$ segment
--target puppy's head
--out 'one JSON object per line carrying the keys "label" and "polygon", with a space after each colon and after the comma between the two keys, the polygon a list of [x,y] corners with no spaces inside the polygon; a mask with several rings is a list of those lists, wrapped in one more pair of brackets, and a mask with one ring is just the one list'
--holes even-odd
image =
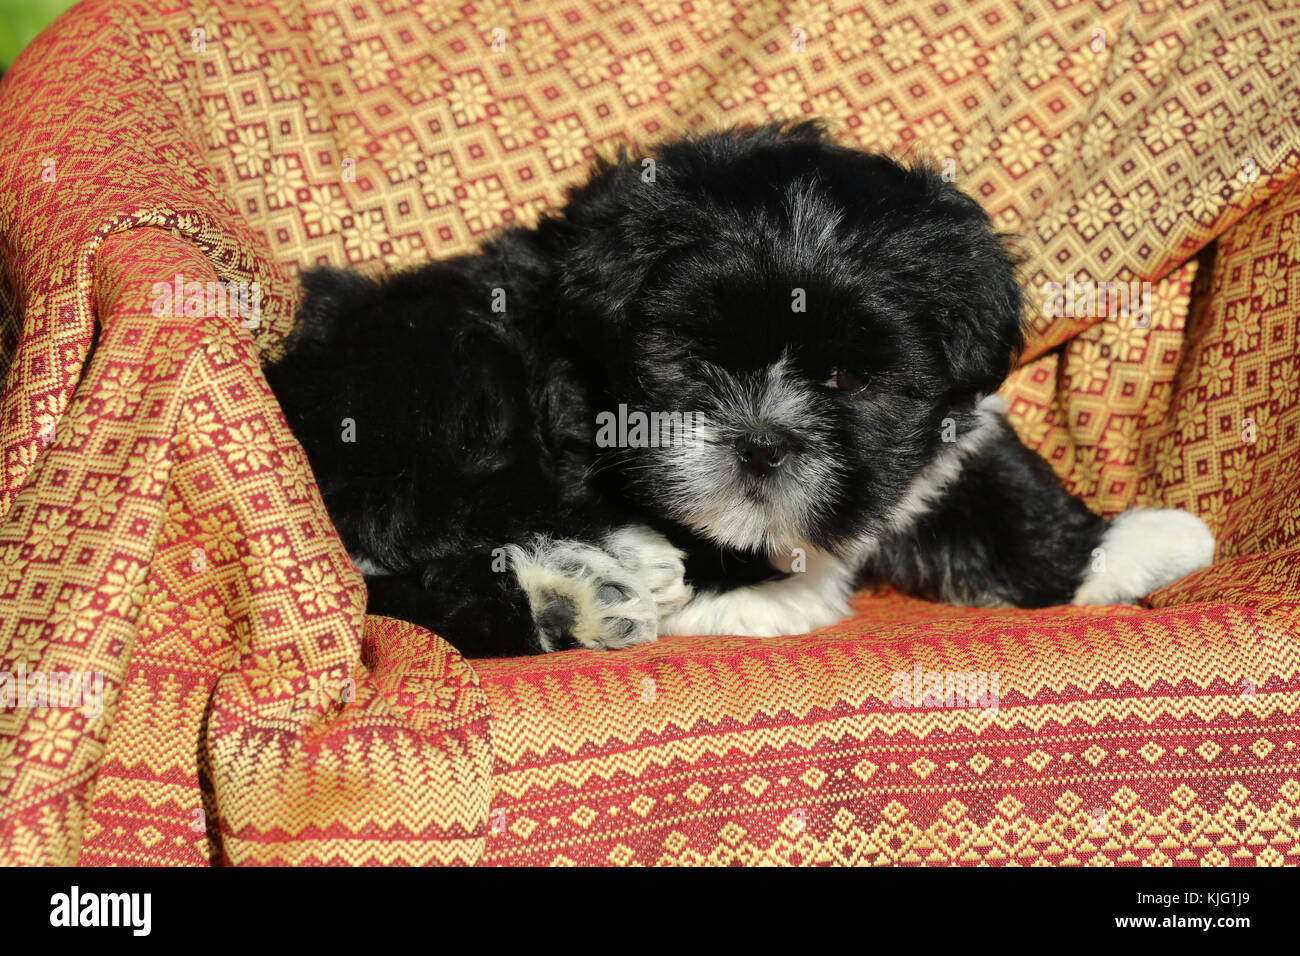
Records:
{"label": "puppy's head", "polygon": [[[643,158],[624,157],[598,167],[592,181],[572,194],[555,234],[562,269],[559,303],[569,330],[599,368],[608,404],[662,417],[646,444],[632,431],[607,452],[633,493],[654,509],[725,547],[778,552],[806,544],[834,550],[881,530],[925,465],[975,420],[974,403],[1002,383],[1021,344],[1021,295],[1008,254],[979,206],[933,170],[835,146],[813,124],[729,131],[671,143]],[[677,412],[686,424],[677,440],[661,440]]]}

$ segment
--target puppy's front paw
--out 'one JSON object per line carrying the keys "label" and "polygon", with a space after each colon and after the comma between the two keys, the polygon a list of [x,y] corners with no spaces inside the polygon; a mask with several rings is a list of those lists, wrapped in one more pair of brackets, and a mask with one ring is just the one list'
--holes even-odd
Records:
{"label": "puppy's front paw", "polygon": [[512,545],[506,548],[516,579],[527,597],[538,638],[544,650],[557,650],[576,645],[591,648],[620,649],[655,640],[658,634],[658,611],[651,590],[639,575],[599,548],[575,540],[539,540],[531,550]]}
{"label": "puppy's front paw", "polygon": [[665,536],[644,525],[629,525],[608,534],[603,543],[604,547],[625,568],[640,577],[648,586],[661,619],[679,610],[693,598],[693,589],[685,580],[684,552],[675,547]]}
{"label": "puppy's front paw", "polygon": [[1073,603],[1077,605],[1129,603],[1214,562],[1215,539],[1203,520],[1187,512],[1170,509],[1150,510],[1135,509],[1124,512],[1114,519],[1104,534],[1086,577],[1076,593]]}

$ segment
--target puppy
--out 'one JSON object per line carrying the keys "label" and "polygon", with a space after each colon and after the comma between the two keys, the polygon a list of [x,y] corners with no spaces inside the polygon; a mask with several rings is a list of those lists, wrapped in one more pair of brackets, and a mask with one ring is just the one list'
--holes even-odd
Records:
{"label": "puppy", "polygon": [[600,162],[563,208],[530,229],[508,229],[475,252],[378,280],[347,271],[310,270],[290,354],[266,373],[289,423],[305,449],[338,532],[367,579],[370,611],[426,625],[469,655],[519,655],[573,648],[626,648],[669,634],[793,635],[831,624],[848,615],[848,598],[863,575],[945,603],[1022,607],[1131,601],[1212,561],[1215,541],[1200,519],[1180,511],[1130,511],[1108,523],[1068,493],[1047,464],[1018,441],[994,396],[1022,344],[1022,295],[1007,251],[979,205],[933,171],[833,145],[814,123],[729,130],[666,143],[646,157]]}

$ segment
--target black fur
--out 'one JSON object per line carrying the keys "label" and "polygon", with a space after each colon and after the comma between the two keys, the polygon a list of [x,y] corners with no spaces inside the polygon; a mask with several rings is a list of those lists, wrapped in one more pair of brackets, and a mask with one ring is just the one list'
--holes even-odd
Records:
{"label": "black fur", "polygon": [[[387,572],[368,576],[370,610],[426,624],[469,654],[524,654],[576,644],[564,601],[533,608],[501,556],[504,545],[534,543],[539,534],[600,545],[610,530],[633,523],[652,525],[688,553],[687,577],[696,588],[731,587],[773,576],[766,552],[806,545],[850,556],[857,541],[878,540],[869,572],[917,592],[953,602],[1041,605],[1069,601],[1106,525],[1066,493],[1048,467],[1002,426],[932,509],[906,530],[891,529],[887,519],[919,472],[943,450],[945,429],[965,434],[980,421],[975,402],[1001,385],[1021,344],[1021,295],[1007,251],[979,206],[934,171],[831,145],[813,123],[722,132],[663,144],[644,161],[627,155],[598,166],[562,209],[532,229],[509,229],[471,255],[435,262],[379,282],[336,269],[307,272],[300,325],[289,355],[266,373],[315,471],[326,504],[349,551]],[[663,450],[596,447],[596,415],[620,407],[667,412],[702,410],[716,427],[704,442],[713,466],[729,484],[713,489]],[[724,398],[777,380],[762,378],[784,355],[783,377],[771,396],[797,395],[798,413],[757,422],[761,409]],[[779,464],[767,477],[725,463],[743,437],[748,455]],[[355,422],[355,442],[342,441],[346,418]],[[807,311],[791,311],[799,289]]]}
{"label": "black fur", "polygon": [[882,578],[911,593],[956,604],[1038,607],[1067,602],[1074,595],[1107,524],[1063,488],[1048,464],[1020,442],[1008,424],[998,422],[999,435],[965,461],[960,478],[903,532],[885,538],[863,568],[869,576]]}

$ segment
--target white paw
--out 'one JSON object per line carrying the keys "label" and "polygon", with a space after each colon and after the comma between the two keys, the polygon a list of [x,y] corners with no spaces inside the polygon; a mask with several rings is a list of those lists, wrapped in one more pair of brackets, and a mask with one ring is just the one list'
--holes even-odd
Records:
{"label": "white paw", "polygon": [[547,651],[563,649],[574,644],[590,648],[618,649],[656,640],[658,633],[658,610],[649,586],[640,576],[622,565],[615,557],[598,547],[572,540],[553,541],[542,538],[530,550],[511,544],[506,550],[517,581],[526,594],[541,645]]}
{"label": "white paw", "polygon": [[648,586],[661,618],[677,611],[690,601],[694,593],[692,587],[685,582],[684,552],[676,548],[665,536],[643,525],[630,525],[610,533],[603,541],[604,548],[617,559],[622,566],[640,577]]}
{"label": "white paw", "polygon": [[1130,603],[1213,562],[1215,543],[1213,535],[1201,519],[1185,511],[1133,509],[1116,517],[1103,536],[1098,550],[1094,553],[1089,571],[1074,598],[1075,605]]}
{"label": "white paw", "polygon": [[838,558],[813,548],[806,548],[803,569],[784,578],[722,592],[707,591],[698,595],[681,609],[661,621],[660,634],[722,634],[761,637],[771,637],[805,633],[834,624],[851,613],[848,601],[855,578],[853,568]]}

